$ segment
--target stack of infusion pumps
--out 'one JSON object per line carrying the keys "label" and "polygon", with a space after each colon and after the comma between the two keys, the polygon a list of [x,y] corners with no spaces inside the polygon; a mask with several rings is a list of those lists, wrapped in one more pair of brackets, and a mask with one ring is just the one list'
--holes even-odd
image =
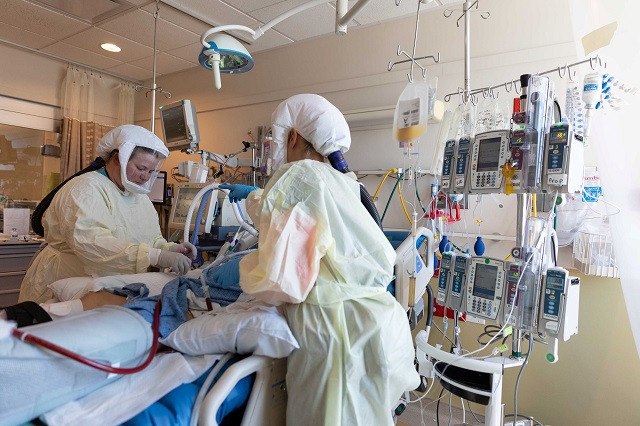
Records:
{"label": "stack of infusion pumps", "polygon": [[448,252],[443,254],[437,284],[436,301],[447,308],[462,313],[504,325],[512,325],[519,329],[543,334],[547,336],[549,347],[547,358],[551,363],[557,360],[557,342],[560,337],[564,342],[578,332],[578,311],[580,282],[579,278],[569,276],[568,270],[558,267],[549,267],[539,275],[526,263],[518,259],[512,262],[493,258]]}
{"label": "stack of infusion pumps", "polygon": [[466,136],[446,141],[440,183],[440,190],[446,194],[523,193],[576,193],[581,191],[584,161],[583,156],[584,146],[581,140],[575,138],[570,124],[557,121],[561,118],[555,114],[553,84],[547,77],[535,75],[522,75],[521,79],[523,91],[521,98],[522,111],[513,115],[512,128],[479,133],[470,138]]}

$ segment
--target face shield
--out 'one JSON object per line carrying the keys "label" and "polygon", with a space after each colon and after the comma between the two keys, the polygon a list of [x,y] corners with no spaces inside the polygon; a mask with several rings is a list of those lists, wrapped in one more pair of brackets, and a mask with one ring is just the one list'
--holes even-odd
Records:
{"label": "face shield", "polygon": [[166,158],[163,154],[149,147],[135,145],[128,142],[123,144],[118,153],[121,167],[121,182],[125,189],[133,193],[140,194],[145,194],[149,193],[157,176],[163,165]]}
{"label": "face shield", "polygon": [[150,192],[151,188],[169,153],[163,142],[153,133],[139,126],[131,125],[124,125],[116,128],[107,133],[98,144],[97,153],[106,160],[112,152],[117,149],[121,172],[121,181],[125,190],[138,194],[146,194]]}

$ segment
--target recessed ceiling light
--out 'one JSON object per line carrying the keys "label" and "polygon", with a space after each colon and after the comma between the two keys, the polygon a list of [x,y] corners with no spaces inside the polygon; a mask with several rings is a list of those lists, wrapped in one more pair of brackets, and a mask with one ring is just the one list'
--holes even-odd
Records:
{"label": "recessed ceiling light", "polygon": [[106,50],[110,52],[116,52],[116,53],[121,51],[121,48],[114,44],[110,43],[104,43],[100,46],[105,50]]}

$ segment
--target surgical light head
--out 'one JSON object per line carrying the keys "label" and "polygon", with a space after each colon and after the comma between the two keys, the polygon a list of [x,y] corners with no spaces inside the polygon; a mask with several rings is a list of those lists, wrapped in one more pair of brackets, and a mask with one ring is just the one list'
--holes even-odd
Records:
{"label": "surgical light head", "polygon": [[117,150],[120,163],[122,185],[129,192],[140,194],[149,193],[158,173],[169,154],[168,149],[156,135],[143,127],[132,125],[123,125],[109,131],[100,141],[96,150],[98,155],[107,161],[113,151]]}
{"label": "surgical light head", "polygon": [[336,152],[344,153],[349,150],[351,142],[349,127],[343,115],[336,107],[323,97],[315,94],[299,94],[291,97],[280,103],[272,115],[271,131],[273,140],[270,152],[271,158],[271,170],[275,171],[278,167],[287,162],[286,155],[287,141],[291,130],[295,129],[303,138],[309,142],[318,153],[325,157]]}
{"label": "surgical light head", "polygon": [[237,40],[233,37],[225,34],[215,33],[207,43],[208,47],[203,47],[198,59],[200,64],[206,69],[213,70],[214,76],[214,81],[216,89],[221,89],[220,73],[243,73],[252,69],[254,64],[254,60],[244,46]]}

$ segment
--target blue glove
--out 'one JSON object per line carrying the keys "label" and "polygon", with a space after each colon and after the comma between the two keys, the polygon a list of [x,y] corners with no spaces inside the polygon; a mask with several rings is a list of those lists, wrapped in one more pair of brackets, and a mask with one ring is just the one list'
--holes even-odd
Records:
{"label": "blue glove", "polygon": [[247,185],[237,184],[220,184],[218,188],[230,190],[229,197],[230,202],[237,202],[243,199],[246,199],[250,192],[251,192],[260,188],[252,186]]}
{"label": "blue glove", "polygon": [[240,276],[239,273],[239,263],[242,258],[240,255],[231,259],[225,263],[219,266],[215,270],[212,275],[212,279],[219,285],[224,288],[227,288],[235,286],[239,283]]}

